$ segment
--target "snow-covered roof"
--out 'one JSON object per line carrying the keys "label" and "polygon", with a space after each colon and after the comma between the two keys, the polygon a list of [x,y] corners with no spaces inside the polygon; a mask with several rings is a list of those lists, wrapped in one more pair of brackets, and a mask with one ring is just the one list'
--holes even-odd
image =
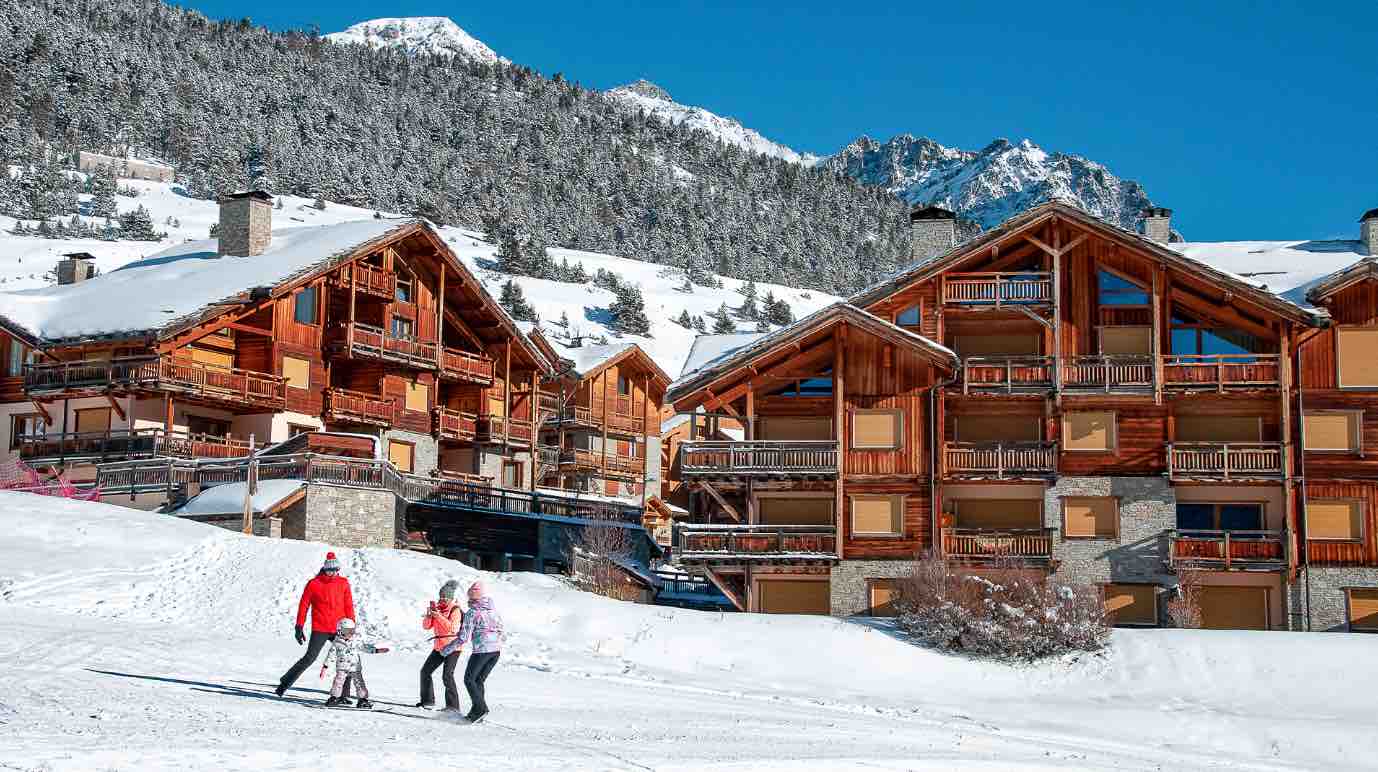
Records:
{"label": "snow-covered roof", "polygon": [[[215,486],[204,491],[169,513],[174,516],[200,516],[242,513],[247,483],[235,482]],[[252,499],[254,512],[261,513],[269,510],[293,494],[305,484],[301,479],[273,479],[260,481]]]}
{"label": "snow-covered roof", "polygon": [[576,347],[567,347],[551,339],[552,346],[561,357],[573,363],[574,374],[580,378],[617,356],[635,347],[634,343],[623,343],[599,345],[587,345]]}
{"label": "snow-covered roof", "polygon": [[750,333],[714,334],[700,335],[695,338],[688,357],[677,380],[681,380],[690,375],[712,364],[717,360],[753,343],[769,333],[753,332]]}
{"label": "snow-covered roof", "polygon": [[588,501],[613,504],[632,507],[639,507],[644,506],[639,498],[619,497],[559,488],[537,487],[535,492],[545,496],[562,498],[572,501]]}
{"label": "snow-covered roof", "polygon": [[1309,305],[1305,297],[1307,290],[1321,280],[1369,258],[1361,241],[1337,240],[1305,240],[1299,241],[1182,242],[1167,244],[1169,248],[1188,258],[1237,277],[1241,280],[1301,305]]}
{"label": "snow-covered roof", "polygon": [[47,340],[153,332],[254,287],[276,285],[327,260],[355,250],[365,243],[421,221],[410,219],[363,219],[339,224],[278,230],[262,254],[250,257],[218,256],[216,239],[187,242],[80,283],[0,294],[0,314]]}

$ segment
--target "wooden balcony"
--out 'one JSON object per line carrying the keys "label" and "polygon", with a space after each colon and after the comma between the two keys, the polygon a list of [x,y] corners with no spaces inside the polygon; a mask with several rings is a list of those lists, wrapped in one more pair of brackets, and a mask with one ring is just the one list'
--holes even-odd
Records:
{"label": "wooden balcony", "polygon": [[392,362],[426,370],[436,370],[438,365],[438,347],[435,342],[395,336],[386,329],[358,322],[341,324],[332,334],[328,348],[333,354]]}
{"label": "wooden balcony", "polygon": [[488,386],[492,384],[494,379],[494,361],[489,357],[447,347],[442,351],[440,377],[447,380],[462,381]]}
{"label": "wooden balcony", "polygon": [[682,524],[675,528],[673,553],[677,561],[688,563],[728,563],[761,561],[796,562],[831,561],[837,558],[837,540],[835,526],[803,525],[719,525]]}
{"label": "wooden balcony", "polygon": [[1053,442],[981,442],[975,443],[947,442],[944,447],[945,476],[952,478],[975,479],[1009,479],[1046,477],[1057,473],[1058,445]]}
{"label": "wooden balcony", "polygon": [[143,356],[139,357],[32,364],[25,366],[25,391],[31,395],[57,395],[74,396],[115,391],[150,390],[177,392],[192,400],[236,407],[284,409],[286,400],[286,382],[282,376],[234,368],[226,368],[172,356]]}
{"label": "wooden balcony", "polygon": [[280,376],[232,368],[223,368],[186,359],[162,357],[157,388],[167,391],[174,391],[195,400],[259,408],[286,409],[286,379]]}
{"label": "wooden balcony", "polygon": [[680,447],[682,476],[747,477],[832,477],[838,474],[838,453],[836,440],[822,441],[713,441],[685,442]]}
{"label": "wooden balcony", "polygon": [[328,388],[323,391],[324,403],[323,413],[327,421],[348,424],[356,424],[386,427],[392,425],[395,417],[395,403],[381,396],[339,388]]}
{"label": "wooden balcony", "polygon": [[1275,530],[1186,530],[1175,529],[1167,531],[1171,547],[1171,564],[1176,569],[1245,570],[1278,570],[1285,567],[1283,532]]}
{"label": "wooden balcony", "polygon": [[168,433],[161,428],[115,429],[103,432],[59,433],[22,436],[18,438],[20,458],[31,463],[99,462],[159,457],[194,458],[235,458],[249,455],[253,448],[247,440],[179,432]]}
{"label": "wooden balcony", "polygon": [[494,443],[505,443],[524,447],[532,444],[533,432],[530,420],[521,418],[510,419],[500,416],[482,415],[478,417],[476,439],[481,442]]}
{"label": "wooden balcony", "polygon": [[24,365],[23,383],[25,392],[32,395],[65,393],[72,394],[89,392],[97,393],[115,389],[125,389],[156,386],[160,372],[158,355],[122,358],[33,363]]}
{"label": "wooden balcony", "polygon": [[604,413],[597,409],[582,406],[570,405],[561,411],[548,417],[546,423],[556,425],[576,426],[601,429],[605,422],[610,431],[622,434],[641,435],[645,433],[643,417],[627,413],[616,412]]}
{"label": "wooden balcony", "polygon": [[1230,442],[1179,442],[1166,444],[1169,478],[1175,480],[1238,480],[1281,479],[1283,470],[1283,445],[1278,442],[1244,443]]}
{"label": "wooden balcony", "polygon": [[1221,393],[1235,391],[1278,390],[1280,382],[1280,367],[1279,356],[1275,354],[1243,354],[1191,355],[1176,354],[1163,356],[1164,388],[1172,391]]}
{"label": "wooden balcony", "polygon": [[1121,394],[1151,394],[1154,389],[1154,361],[1152,355],[1082,355],[1062,358],[1062,389],[1067,392]]}
{"label": "wooden balcony", "polygon": [[961,307],[992,308],[1050,306],[1052,302],[1052,277],[1048,272],[1020,272],[1016,273],[955,273],[947,275],[943,283],[943,304]]}
{"label": "wooden balcony", "polygon": [[622,478],[640,479],[644,476],[647,461],[643,458],[619,455],[611,452],[606,455],[599,451],[576,449],[562,449],[559,455],[559,466],[579,472],[589,472]]}
{"label": "wooden balcony", "polygon": [[433,476],[445,480],[451,480],[469,485],[482,486],[491,486],[493,482],[492,476],[477,475],[441,469],[434,470]]}
{"label": "wooden balcony", "polygon": [[960,385],[964,394],[977,393],[1040,393],[1050,391],[1054,386],[1054,358],[1049,356],[1028,355],[1024,356],[1012,356],[968,357],[963,360]]}
{"label": "wooden balcony", "polygon": [[356,292],[392,302],[396,296],[396,275],[375,266],[357,262],[332,274],[330,278],[330,285],[348,291],[352,286]]}
{"label": "wooden balcony", "polygon": [[992,529],[944,528],[942,534],[943,554],[950,559],[973,560],[1050,560],[1052,551],[1052,528]]}
{"label": "wooden balcony", "polygon": [[472,441],[476,438],[477,432],[478,415],[439,407],[433,411],[433,430],[441,440],[464,441]]}

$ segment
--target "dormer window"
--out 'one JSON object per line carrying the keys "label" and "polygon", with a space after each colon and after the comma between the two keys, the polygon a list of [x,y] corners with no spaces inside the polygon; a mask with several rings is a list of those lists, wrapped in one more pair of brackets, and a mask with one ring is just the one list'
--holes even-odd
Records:
{"label": "dormer window", "polygon": [[915,304],[901,310],[896,316],[896,325],[903,328],[918,329],[921,323],[921,309],[919,304]]}

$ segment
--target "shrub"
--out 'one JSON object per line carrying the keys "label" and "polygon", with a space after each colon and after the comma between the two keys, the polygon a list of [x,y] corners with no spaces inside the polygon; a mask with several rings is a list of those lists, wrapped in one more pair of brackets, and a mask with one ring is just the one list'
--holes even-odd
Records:
{"label": "shrub", "polygon": [[1200,629],[1202,625],[1202,615],[1199,603],[1201,576],[1195,571],[1184,571],[1179,574],[1179,582],[1176,595],[1166,603],[1167,615],[1175,627],[1186,629]]}

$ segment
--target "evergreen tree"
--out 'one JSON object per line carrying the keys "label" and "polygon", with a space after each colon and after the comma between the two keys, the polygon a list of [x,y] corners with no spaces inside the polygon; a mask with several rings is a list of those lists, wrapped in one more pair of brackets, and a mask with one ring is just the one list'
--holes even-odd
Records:
{"label": "evergreen tree", "polygon": [[536,314],[534,309],[525,298],[521,286],[509,278],[501,287],[499,303],[514,319],[521,321],[536,321]]}
{"label": "evergreen tree", "polygon": [[706,324],[704,318],[696,315],[693,320],[693,328],[698,334],[706,334]]}
{"label": "evergreen tree", "polygon": [[102,166],[90,179],[90,190],[92,197],[90,204],[90,215],[97,217],[113,217],[117,214],[116,193],[118,182],[112,171],[107,166]]}
{"label": "evergreen tree", "polygon": [[570,326],[570,321],[566,312],[562,310],[559,321],[556,323],[561,327],[568,330]]}
{"label": "evergreen tree", "polygon": [[690,315],[687,310],[683,310],[679,316],[673,319],[674,323],[675,323],[686,329],[692,329],[694,324],[693,318]]}
{"label": "evergreen tree", "polygon": [[739,287],[737,291],[742,294],[744,299],[742,304],[739,309],[739,313],[742,318],[755,320],[760,316],[760,312],[757,306],[757,292],[754,281],[748,280],[745,285]]}
{"label": "evergreen tree", "polygon": [[787,302],[782,299],[775,299],[772,294],[768,293],[764,302],[763,312],[766,319],[773,325],[784,326],[794,323],[794,316],[791,308]]}
{"label": "evergreen tree", "polygon": [[736,326],[730,317],[728,309],[724,302],[712,316],[713,320],[712,332],[715,334],[726,334],[738,332]]}
{"label": "evergreen tree", "polygon": [[645,312],[643,295],[639,286],[628,283],[618,287],[616,301],[608,308],[613,317],[611,328],[616,331],[625,334],[648,335],[650,330],[650,324]]}
{"label": "evergreen tree", "polygon": [[125,240],[158,241],[168,234],[155,231],[151,216],[145,207],[141,203],[134,210],[119,214],[119,220],[121,228],[121,238]]}

